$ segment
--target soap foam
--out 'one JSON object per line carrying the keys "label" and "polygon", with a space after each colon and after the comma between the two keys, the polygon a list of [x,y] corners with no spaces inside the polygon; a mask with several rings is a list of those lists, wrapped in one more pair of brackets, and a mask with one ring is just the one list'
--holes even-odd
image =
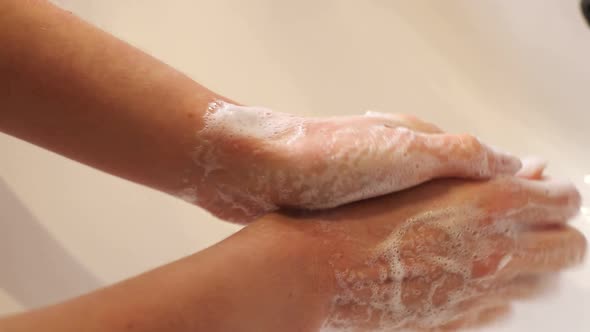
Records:
{"label": "soap foam", "polygon": [[239,106],[220,101],[217,101],[210,104],[205,119],[205,127],[202,132],[215,132],[238,137],[246,137],[264,140],[274,139],[282,135],[288,134],[287,142],[294,141],[300,136],[304,134],[303,119],[289,114],[274,112],[267,108]]}
{"label": "soap foam", "polygon": [[293,207],[313,210],[329,208],[406,189],[435,178],[448,176],[485,178],[499,172],[515,172],[519,166],[517,159],[489,148],[473,137],[466,135],[426,134],[391,124],[391,120],[372,113],[365,116],[311,119],[272,111],[266,108],[240,106],[221,101],[210,103],[204,118],[204,127],[197,134],[199,143],[193,154],[194,164],[202,175],[198,183],[192,183],[189,187],[207,186],[207,197],[199,197],[199,204],[224,219],[247,221],[280,207]]}
{"label": "soap foam", "polygon": [[[376,267],[380,269],[379,279],[371,282],[357,278],[351,278],[354,274],[336,272],[336,278],[340,291],[332,303],[331,315],[324,323],[321,331],[351,331],[361,327],[365,330],[380,331],[423,329],[434,329],[456,319],[466,311],[460,304],[485,294],[496,274],[500,270],[511,260],[511,246],[504,247],[501,260],[496,269],[491,269],[487,274],[480,276],[473,275],[473,257],[486,258],[497,254],[498,250],[489,240],[492,235],[498,235],[499,228],[495,225],[486,226],[476,232],[464,226],[482,219],[486,212],[473,208],[447,208],[441,210],[425,212],[406,221],[384,241],[377,248],[367,264],[369,268]],[[344,317],[339,313],[343,308],[367,307],[365,311],[358,309],[356,318]],[[365,289],[369,289],[372,295],[368,298],[356,296]],[[512,234],[507,235],[502,233],[503,238],[513,242]],[[358,313],[366,312],[365,317]]]}

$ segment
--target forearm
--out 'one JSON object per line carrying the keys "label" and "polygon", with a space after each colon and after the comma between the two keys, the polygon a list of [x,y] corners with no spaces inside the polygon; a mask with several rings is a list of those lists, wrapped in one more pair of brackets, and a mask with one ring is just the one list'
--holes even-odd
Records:
{"label": "forearm", "polygon": [[61,304],[0,320],[0,330],[6,332],[34,331],[61,332],[73,331],[110,332],[129,331],[144,332],[163,331],[167,332],[228,331],[234,332],[317,331],[328,299],[321,291],[310,293],[310,285],[316,282],[313,266],[309,264],[310,257],[302,254],[304,239],[290,228],[272,222],[268,227],[250,226],[223,242],[194,255],[113,286]]}
{"label": "forearm", "polygon": [[184,187],[184,177],[193,170],[191,154],[195,146],[196,133],[203,125],[202,117],[211,101],[222,98],[167,65],[44,1],[6,0],[0,6],[0,130],[73,159],[114,174],[167,192],[176,193]]}

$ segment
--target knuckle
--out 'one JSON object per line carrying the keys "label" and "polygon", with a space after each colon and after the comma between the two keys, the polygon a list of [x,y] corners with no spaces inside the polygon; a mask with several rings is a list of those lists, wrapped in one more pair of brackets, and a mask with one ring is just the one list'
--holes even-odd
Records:
{"label": "knuckle", "polygon": [[402,120],[405,121],[414,123],[415,122],[421,122],[421,120],[417,117],[413,115],[407,114],[397,114],[397,117]]}
{"label": "knuckle", "polygon": [[464,144],[464,146],[470,150],[477,151],[482,150],[483,146],[481,142],[478,138],[473,135],[469,134],[460,134],[462,135],[458,135],[458,139]]}

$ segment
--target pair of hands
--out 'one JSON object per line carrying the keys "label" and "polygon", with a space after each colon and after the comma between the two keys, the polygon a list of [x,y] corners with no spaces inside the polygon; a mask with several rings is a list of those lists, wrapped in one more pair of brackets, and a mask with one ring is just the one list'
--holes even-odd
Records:
{"label": "pair of hands", "polygon": [[502,174],[514,174],[522,167],[518,158],[495,150],[469,135],[454,135],[444,133],[437,127],[411,116],[369,112],[363,116],[355,116],[311,119],[298,117],[255,107],[244,107],[217,101],[211,105],[205,119],[205,128],[199,132],[199,143],[193,158],[200,172],[195,187],[200,205],[222,219],[243,223],[248,222],[268,212],[282,208],[325,209],[406,189],[435,178],[448,177],[483,179]]}
{"label": "pair of hands", "polygon": [[512,300],[537,294],[558,271],[581,262],[586,248],[585,236],[565,224],[580,208],[580,196],[571,184],[542,179],[544,165],[540,163],[523,166],[518,158],[492,149],[472,136],[446,134],[435,126],[410,116],[370,113],[360,116],[319,119],[306,119],[258,108],[219,103],[210,107],[205,128],[198,134],[204,143],[196,150],[194,160],[203,170],[202,177],[212,190],[200,204],[223,219],[245,223],[278,208],[324,209],[407,189],[436,178],[494,179],[484,182],[443,180],[427,183],[407,191],[365,202],[316,213],[304,218],[283,216],[277,217],[303,233],[305,244],[293,243],[324,266],[317,268],[317,276],[329,291],[323,330],[455,330],[461,327],[482,324],[507,313]]}

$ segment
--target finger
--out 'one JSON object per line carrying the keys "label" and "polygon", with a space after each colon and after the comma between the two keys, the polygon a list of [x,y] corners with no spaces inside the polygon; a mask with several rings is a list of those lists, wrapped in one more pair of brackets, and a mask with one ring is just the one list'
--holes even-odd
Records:
{"label": "finger", "polygon": [[499,305],[476,310],[471,310],[462,314],[457,318],[446,324],[440,327],[440,331],[456,331],[462,329],[479,327],[490,324],[508,316],[510,313],[511,309],[509,305]]}
{"label": "finger", "polygon": [[536,181],[515,178],[503,182],[500,197],[498,195],[487,203],[486,209],[495,211],[500,214],[506,219],[522,225],[526,225],[530,226],[541,225],[565,223],[579,212],[581,204],[581,196],[573,184],[569,182],[556,180]]}
{"label": "finger", "polygon": [[522,167],[516,174],[516,176],[532,180],[539,180],[543,178],[543,173],[547,165],[547,161],[543,159],[536,157],[530,157],[522,160]]}
{"label": "finger", "polygon": [[519,234],[516,243],[516,248],[511,258],[502,271],[502,273],[521,274],[542,273],[555,272],[580,264],[583,260],[585,256],[587,245],[584,235],[577,230],[569,226],[564,226],[552,227],[541,230],[530,231]]}
{"label": "finger", "polygon": [[[478,288],[481,295],[463,301],[457,305],[457,311],[467,314],[459,318],[446,326],[457,326],[461,321],[464,327],[471,326],[476,323],[486,324],[490,322],[491,314],[498,308],[509,309],[509,303],[515,300],[523,300],[532,298],[541,294],[555,284],[556,278],[536,275],[522,275],[514,277],[508,278],[503,278],[499,276],[497,281],[488,286],[482,288]],[[495,317],[503,316],[506,313],[502,310],[500,315]]]}
{"label": "finger", "polygon": [[482,310],[476,314],[476,318],[471,321],[466,327],[472,328],[484,326],[498,321],[504,319],[510,315],[511,311],[511,307],[508,305],[503,305],[505,306],[500,306],[488,308]]}
{"label": "finger", "polygon": [[529,274],[513,276],[505,276],[500,274],[494,277],[494,281],[485,285],[472,285],[479,295],[472,297],[461,302],[457,305],[457,309],[461,311],[468,311],[474,308],[488,307],[495,306],[504,305],[516,300],[525,300],[534,298],[545,293],[550,290],[555,289],[557,274],[552,274],[548,275],[544,274]]}
{"label": "finger", "polygon": [[504,305],[516,300],[522,300],[534,297],[542,293],[544,290],[549,289],[555,284],[555,275],[544,275],[532,274],[516,275],[496,274],[493,279],[471,285],[478,295],[461,301],[456,307],[461,311],[467,311],[476,308]]}
{"label": "finger", "polygon": [[438,127],[433,124],[424,121],[412,115],[384,113],[372,111],[367,111],[364,116],[368,118],[374,119],[379,122],[382,122],[383,125],[390,126],[393,128],[398,127],[405,127],[413,130],[418,132],[429,133],[442,133],[443,131]]}
{"label": "finger", "polygon": [[[481,294],[467,299],[462,301],[456,305],[457,310],[461,312],[478,311],[482,308],[494,306],[500,306],[505,305],[511,302],[511,299],[503,295],[498,294],[499,287],[488,287],[485,291],[481,290]],[[501,287],[505,287],[504,285]]]}
{"label": "finger", "polygon": [[439,163],[438,168],[440,172],[440,176],[449,176],[475,178],[488,178],[500,174],[515,174],[522,166],[520,159],[510,154],[498,151],[493,148],[482,143],[476,137],[469,135],[435,134],[416,134],[417,138],[423,143],[425,151],[430,155],[438,159]]}
{"label": "finger", "polygon": [[515,300],[524,300],[533,298],[538,296],[549,290],[554,289],[556,285],[557,275],[553,274],[527,274],[523,275],[518,275],[505,283],[503,286],[497,288],[494,292],[494,296],[499,296],[506,299]]}

